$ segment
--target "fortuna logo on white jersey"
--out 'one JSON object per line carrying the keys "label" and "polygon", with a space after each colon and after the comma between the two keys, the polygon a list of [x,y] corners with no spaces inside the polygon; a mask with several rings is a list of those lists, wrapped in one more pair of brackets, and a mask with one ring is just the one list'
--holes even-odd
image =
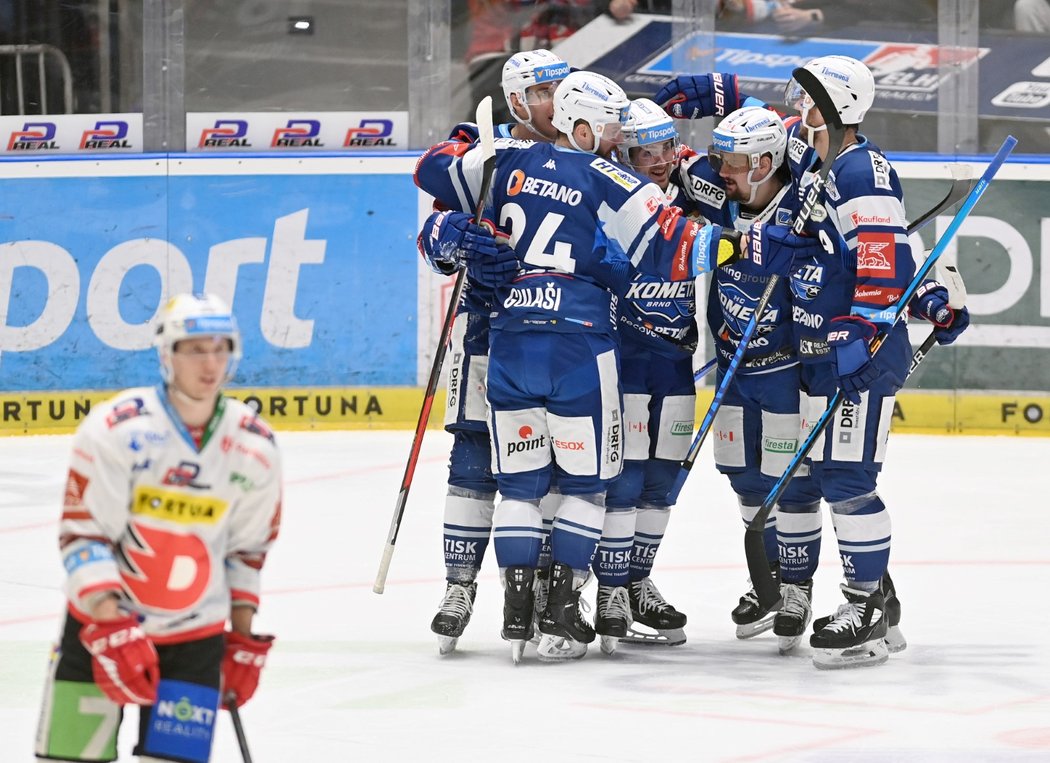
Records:
{"label": "fortuna logo on white jersey", "polygon": [[562,293],[561,288],[556,286],[552,283],[548,283],[544,286],[539,286],[532,288],[512,288],[503,303],[504,308],[522,307],[527,308],[534,307],[557,312],[559,310]]}

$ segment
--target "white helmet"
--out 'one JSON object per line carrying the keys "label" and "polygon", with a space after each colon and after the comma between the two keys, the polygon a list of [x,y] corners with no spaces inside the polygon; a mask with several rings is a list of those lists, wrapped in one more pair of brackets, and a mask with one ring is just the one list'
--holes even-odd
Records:
{"label": "white helmet", "polygon": [[[506,102],[512,116],[519,122],[532,129],[532,115],[529,107],[527,89],[534,85],[549,82],[559,82],[569,74],[570,68],[568,64],[556,55],[544,48],[516,53],[503,65],[501,82]],[[512,94],[516,94],[527,115],[527,120],[519,117],[511,100]]]}
{"label": "white helmet", "polygon": [[649,99],[641,98],[631,101],[628,119],[623,131],[623,139],[622,146],[626,149],[660,143],[671,140],[677,145],[679,135],[672,118],[665,113],[656,103]]}
{"label": "white helmet", "polygon": [[[568,137],[570,144],[578,150],[596,154],[601,139],[616,140],[628,119],[630,102],[622,88],[604,75],[586,71],[577,71],[569,74],[559,85],[554,96],[553,126]],[[573,134],[574,125],[581,120],[587,123],[596,136],[595,145],[590,149],[584,149],[576,144]]]}
{"label": "white helmet", "polygon": [[[765,183],[776,174],[776,170],[784,161],[787,142],[787,133],[781,118],[774,112],[763,107],[752,106],[738,109],[725,117],[712,131],[712,144],[708,151],[709,160],[717,171],[726,154],[739,154],[747,157],[748,173],[747,180],[751,187],[748,204],[754,203],[758,187]],[[759,167],[761,157],[767,153],[771,155],[772,169],[765,177],[757,182],[753,181],[753,175]]]}
{"label": "white helmet", "polygon": [[[843,125],[855,125],[861,123],[875,98],[875,82],[871,71],[864,63],[851,57],[836,55],[829,55],[810,60],[803,68],[812,73],[823,85],[836,108]],[[785,92],[785,101],[789,107],[803,111],[803,119],[812,105],[812,98],[805,98],[804,89],[793,78],[789,83]],[[800,100],[803,105],[799,107]]]}
{"label": "white helmet", "polygon": [[161,310],[159,314],[154,344],[157,349],[164,381],[170,383],[173,377],[171,354],[175,344],[181,340],[198,337],[223,337],[230,341],[230,359],[226,374],[227,379],[232,377],[242,353],[241,339],[236,321],[229,307],[218,297],[208,294],[179,294],[172,298]]}

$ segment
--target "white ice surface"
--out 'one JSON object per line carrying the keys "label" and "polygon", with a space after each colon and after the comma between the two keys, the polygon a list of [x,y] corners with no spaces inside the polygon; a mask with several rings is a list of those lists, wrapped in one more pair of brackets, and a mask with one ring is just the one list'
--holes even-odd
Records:
{"label": "white ice surface", "polygon": [[[669,600],[689,615],[688,644],[678,648],[621,649],[610,658],[593,649],[580,663],[539,664],[531,648],[517,668],[499,637],[501,594],[491,548],[482,572],[475,615],[454,656],[441,658],[428,627],[444,588],[440,530],[449,436],[428,431],[384,596],[371,592],[412,433],[281,433],[286,465],[286,498],[282,533],[264,571],[263,607],[256,625],[279,636],[259,690],[242,714],[255,763],[335,761],[737,761],[951,761],[1050,760],[1050,551],[1050,439],[893,436],[880,490],[893,517],[892,569],[898,587],[909,648],[881,667],[829,672],[813,669],[808,644],[781,658],[772,634],[737,642],[728,614],[747,585],[740,519],[729,485],[702,455],[675,511],[653,577]],[[63,605],[56,525],[69,447],[69,437],[0,438],[0,762],[29,761],[50,642],[57,634]],[[825,542],[815,590],[816,615],[829,614],[840,602],[838,561],[825,508]],[[213,761],[240,761],[230,720],[220,718]],[[122,760],[129,760],[135,726],[131,711],[121,734]]]}

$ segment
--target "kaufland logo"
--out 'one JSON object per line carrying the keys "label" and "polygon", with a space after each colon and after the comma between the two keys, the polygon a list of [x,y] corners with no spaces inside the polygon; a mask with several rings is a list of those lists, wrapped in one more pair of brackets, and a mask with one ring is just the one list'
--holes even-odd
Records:
{"label": "kaufland logo", "polygon": [[56,132],[56,124],[49,122],[26,122],[21,131],[14,131],[10,134],[7,151],[28,150],[53,150],[58,148],[57,144],[53,139]]}
{"label": "kaufland logo", "polygon": [[553,64],[546,66],[538,67],[534,69],[535,82],[539,83],[563,79],[570,73],[570,68],[568,64],[563,62],[559,64]]}
{"label": "kaufland logo", "polygon": [[244,120],[229,120],[221,119],[216,120],[213,127],[203,129],[198,143],[199,148],[250,147],[251,143],[247,141],[248,122]]}

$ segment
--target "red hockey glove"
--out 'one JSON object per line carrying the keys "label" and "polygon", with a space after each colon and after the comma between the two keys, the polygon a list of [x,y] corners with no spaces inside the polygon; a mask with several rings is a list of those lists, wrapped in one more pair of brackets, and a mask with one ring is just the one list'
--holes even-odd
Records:
{"label": "red hockey glove", "polygon": [[95,682],[108,698],[119,704],[151,705],[155,702],[158,682],[160,678],[158,654],[152,642],[145,633],[135,617],[129,616],[113,620],[90,622],[81,629],[79,637],[82,644],[92,656],[92,669]]}
{"label": "red hockey glove", "polygon": [[275,637],[271,635],[245,635],[235,631],[225,633],[226,644],[222,665],[223,703],[227,708],[231,703],[239,708],[253,696],[258,685],[261,671],[265,664],[267,654],[272,646]]}

